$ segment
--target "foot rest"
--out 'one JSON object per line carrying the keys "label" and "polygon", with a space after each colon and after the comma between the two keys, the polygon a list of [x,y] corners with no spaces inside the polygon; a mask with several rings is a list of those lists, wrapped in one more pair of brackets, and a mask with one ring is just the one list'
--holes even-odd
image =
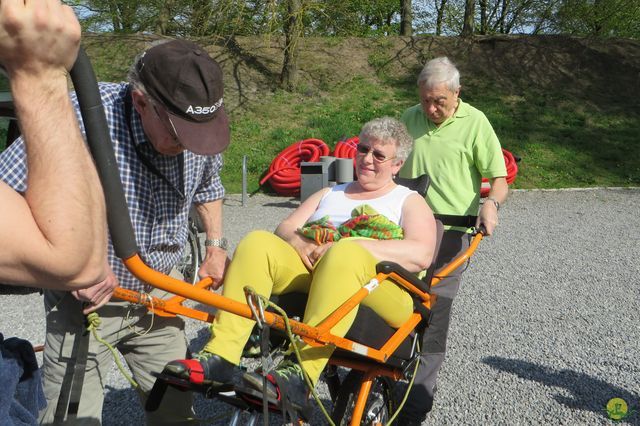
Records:
{"label": "foot rest", "polygon": [[187,380],[163,373],[155,373],[156,380],[145,405],[145,410],[151,412],[156,411],[159,407],[166,391],[169,386],[173,387],[181,391],[189,391],[203,394],[207,398],[218,398],[223,393],[233,391],[234,387],[231,384],[219,386],[214,386],[199,384],[195,384]]}
{"label": "foot rest", "polygon": [[[244,400],[249,405],[251,410],[256,411],[261,411],[263,407],[263,394],[255,389],[241,385],[237,385],[235,388],[236,395]],[[285,411],[281,401],[273,398],[267,398],[268,410],[272,412],[282,413]],[[306,409],[296,408],[295,412],[300,419],[307,422],[310,418],[312,413],[312,407],[310,406]]]}

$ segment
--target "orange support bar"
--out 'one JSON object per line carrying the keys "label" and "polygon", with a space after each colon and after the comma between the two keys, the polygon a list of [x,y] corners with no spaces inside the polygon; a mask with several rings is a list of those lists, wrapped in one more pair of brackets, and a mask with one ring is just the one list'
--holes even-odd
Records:
{"label": "orange support bar", "polygon": [[459,267],[470,258],[477,248],[479,244],[483,237],[483,233],[477,233],[473,238],[468,249],[465,252],[435,273],[433,278],[431,282],[431,286],[435,286],[446,277]]}

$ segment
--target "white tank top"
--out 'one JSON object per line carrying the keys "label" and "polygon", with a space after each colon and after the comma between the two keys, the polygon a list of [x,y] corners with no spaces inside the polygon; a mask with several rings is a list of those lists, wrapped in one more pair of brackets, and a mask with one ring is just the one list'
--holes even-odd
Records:
{"label": "white tank top", "polygon": [[350,183],[346,183],[335,186],[324,194],[316,210],[306,222],[309,222],[317,220],[328,215],[332,223],[337,226],[351,219],[351,213],[353,209],[364,204],[368,205],[387,218],[398,225],[401,225],[403,204],[408,196],[415,192],[403,186],[398,185],[388,193],[380,197],[369,199],[351,199],[346,196],[344,191]]}

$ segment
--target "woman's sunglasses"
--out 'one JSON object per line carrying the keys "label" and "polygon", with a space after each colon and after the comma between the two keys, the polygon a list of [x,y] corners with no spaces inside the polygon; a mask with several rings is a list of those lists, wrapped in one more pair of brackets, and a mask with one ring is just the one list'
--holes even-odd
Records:
{"label": "woman's sunglasses", "polygon": [[395,157],[386,157],[385,155],[369,146],[358,144],[356,148],[358,155],[366,156],[370,153],[372,153],[373,160],[377,163],[381,163],[397,158]]}

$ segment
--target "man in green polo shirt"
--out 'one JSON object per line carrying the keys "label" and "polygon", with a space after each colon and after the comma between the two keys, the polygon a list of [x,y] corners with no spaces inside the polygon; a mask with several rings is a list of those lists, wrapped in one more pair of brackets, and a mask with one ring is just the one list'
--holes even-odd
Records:
{"label": "man in green polo shirt", "polygon": [[[506,168],[499,141],[491,125],[483,113],[460,99],[459,72],[447,57],[440,57],[426,63],[418,78],[420,103],[405,111],[402,118],[414,140],[413,150],[400,172],[401,177],[415,177],[427,173],[431,179],[431,184],[426,196],[426,200],[436,215],[469,216],[479,216],[475,222],[467,225],[460,223],[445,224],[445,231],[437,262],[438,268],[448,263],[468,248],[471,230],[468,225],[483,226],[486,230],[486,235],[492,235],[498,222],[498,210],[507,197],[508,191]],[[419,425],[432,408],[437,375],[444,359],[451,307],[460,285],[462,266],[432,289],[438,297],[432,313],[432,319],[423,339],[421,363],[408,398],[398,420],[399,425]],[[491,187],[487,200],[480,206],[480,189],[482,177],[488,177]]]}

